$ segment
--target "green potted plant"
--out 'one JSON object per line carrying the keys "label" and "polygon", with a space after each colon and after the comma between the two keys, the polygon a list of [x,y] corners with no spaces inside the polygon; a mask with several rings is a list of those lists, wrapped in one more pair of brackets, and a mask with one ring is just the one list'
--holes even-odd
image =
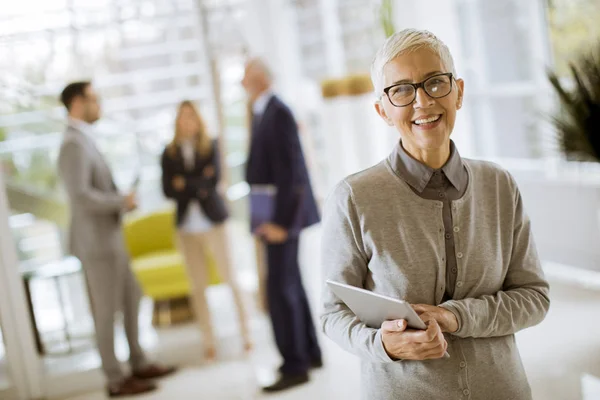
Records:
{"label": "green potted plant", "polygon": [[548,72],[549,80],[558,96],[560,109],[556,114],[551,117],[554,126],[557,132],[558,142],[561,150],[566,155],[568,160],[600,162],[600,42],[596,48],[580,56],[579,59],[569,64],[571,82],[567,84],[554,72]]}

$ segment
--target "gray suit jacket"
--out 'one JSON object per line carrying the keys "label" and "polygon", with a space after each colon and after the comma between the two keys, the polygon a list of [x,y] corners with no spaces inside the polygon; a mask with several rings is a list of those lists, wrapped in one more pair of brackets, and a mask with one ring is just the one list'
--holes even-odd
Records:
{"label": "gray suit jacket", "polygon": [[126,252],[121,227],[121,214],[124,209],[124,196],[120,195],[114,183],[111,172],[103,157],[91,139],[78,129],[70,126],[66,130],[58,158],[59,175],[64,183],[69,198],[71,215],[69,237],[69,248],[70,252],[84,262],[89,259],[125,256]]}

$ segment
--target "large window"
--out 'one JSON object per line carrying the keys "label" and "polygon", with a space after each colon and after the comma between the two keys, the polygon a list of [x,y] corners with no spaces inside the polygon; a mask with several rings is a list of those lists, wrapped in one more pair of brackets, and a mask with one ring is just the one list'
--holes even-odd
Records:
{"label": "large window", "polygon": [[[199,24],[199,13],[193,0],[165,1],[160,0],[91,2],[77,1],[66,4],[57,0],[43,3],[44,15],[24,10],[3,8],[1,25],[5,35],[0,47],[0,61],[6,83],[13,93],[0,111],[0,126],[5,140],[0,149],[5,165],[12,167],[9,183],[34,186],[42,190],[54,191],[56,180],[52,175],[58,145],[64,126],[64,111],[57,101],[58,94],[66,82],[79,79],[92,79],[102,98],[104,117],[97,126],[100,147],[105,151],[117,175],[117,182],[126,186],[137,168],[156,164],[156,155],[172,134],[172,125],[176,104],[185,98],[197,101],[202,109],[214,110],[210,87],[211,81],[205,57]],[[18,143],[23,154],[15,154],[14,146]],[[206,119],[214,123],[214,116],[209,112]]]}
{"label": "large window", "polygon": [[[512,0],[493,2],[482,0],[443,0],[424,2],[398,0],[391,3],[395,29],[411,27],[429,29],[448,43],[455,57],[459,75],[465,79],[467,84],[465,107],[461,113],[455,137],[467,155],[490,158],[533,159],[545,157],[549,152],[548,146],[552,133],[547,127],[545,115],[549,109],[549,91],[545,75],[546,69],[551,63],[545,0],[524,1]],[[325,78],[342,76],[346,74],[368,72],[370,62],[384,38],[378,7],[378,3],[356,0],[345,2],[339,1],[305,0],[296,2],[298,24],[303,33],[300,40],[304,73],[318,82]]]}
{"label": "large window", "polygon": [[498,2],[475,0],[457,0],[456,7],[460,37],[462,59],[457,60],[460,75],[464,76],[467,83],[465,108],[470,116],[470,130],[474,151],[479,156],[497,158],[539,158],[544,156],[544,146],[548,133],[544,128],[545,100],[548,96],[545,80],[545,69],[548,65],[547,38],[545,33],[543,5],[538,1],[525,2],[514,0]]}
{"label": "large window", "polygon": [[[96,125],[96,141],[112,168],[117,185],[126,191],[140,170],[142,174],[139,197],[142,210],[162,207],[165,202],[160,185],[159,155],[172,136],[176,107],[184,98],[195,101],[215,137],[220,129],[211,59],[219,71],[225,137],[223,149],[229,172],[229,195],[233,202],[233,216],[239,220],[245,218],[243,174],[243,162],[246,156],[245,96],[239,84],[243,70],[243,48],[236,25],[244,18],[243,1],[157,0],[26,0],[2,5],[0,9],[0,62],[0,167],[4,172],[7,194],[12,215],[9,221],[16,246],[23,278],[33,268],[65,260],[64,237],[68,212],[65,196],[56,175],[56,160],[66,121],[65,111],[58,101],[58,95],[67,82],[78,80],[92,80],[101,98],[103,115]],[[40,315],[39,325],[40,339],[51,350],[60,320],[56,315],[60,309],[56,294],[60,291],[50,282],[32,282],[30,300]],[[73,323],[73,331],[92,331],[88,310],[79,304],[86,304],[85,284],[74,278],[61,284],[64,290],[65,313]],[[53,373],[88,365],[85,361],[66,358],[57,363],[56,358],[46,357],[46,365]],[[0,354],[0,387],[2,383],[2,354]],[[206,38],[203,23],[207,24],[211,34]]]}
{"label": "large window", "polygon": [[374,54],[384,37],[378,18],[378,4],[369,0],[335,0],[331,1],[315,0],[295,1],[296,22],[301,33],[299,43],[303,69],[306,76],[319,80],[326,78],[335,77],[345,73],[367,73]]}

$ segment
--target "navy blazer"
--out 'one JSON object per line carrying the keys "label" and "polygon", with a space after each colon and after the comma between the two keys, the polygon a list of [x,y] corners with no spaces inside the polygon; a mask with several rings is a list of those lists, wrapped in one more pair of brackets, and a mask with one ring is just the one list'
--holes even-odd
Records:
{"label": "navy blazer", "polygon": [[274,185],[277,189],[273,222],[287,229],[291,235],[297,234],[302,229],[319,222],[320,218],[310,181],[300,141],[296,122],[290,109],[274,95],[270,100],[264,112],[261,116],[253,118],[250,152],[246,167],[246,180],[250,185],[261,184]]}
{"label": "navy blazer", "polygon": [[[212,146],[212,150],[209,156],[202,158],[196,151],[195,158],[195,166],[191,169],[186,169],[181,149],[178,145],[175,158],[165,149],[161,157],[162,177],[162,188],[166,197],[176,200],[177,205],[177,215],[176,222],[178,226],[182,223],[189,204],[194,201],[198,201],[204,214],[214,223],[224,222],[229,217],[225,201],[216,189],[221,176],[220,159],[219,150],[215,139]],[[181,191],[176,191],[172,184],[173,178],[178,175],[183,176],[186,182],[185,188]],[[208,166],[212,166],[215,172],[213,177],[208,178],[203,175],[203,169]]]}

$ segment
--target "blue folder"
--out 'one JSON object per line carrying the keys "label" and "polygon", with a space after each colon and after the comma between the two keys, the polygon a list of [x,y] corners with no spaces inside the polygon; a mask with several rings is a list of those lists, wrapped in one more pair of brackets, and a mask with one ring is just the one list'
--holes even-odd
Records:
{"label": "blue folder", "polygon": [[[265,223],[273,222],[275,212],[277,191],[274,187],[270,186],[264,187],[255,187],[251,188],[250,196],[250,220],[252,234],[256,231],[259,226]],[[299,193],[297,200],[297,204],[290,204],[290,207],[296,207],[297,212],[289,232],[287,233],[291,236],[298,235],[302,228],[302,224],[301,193]]]}

